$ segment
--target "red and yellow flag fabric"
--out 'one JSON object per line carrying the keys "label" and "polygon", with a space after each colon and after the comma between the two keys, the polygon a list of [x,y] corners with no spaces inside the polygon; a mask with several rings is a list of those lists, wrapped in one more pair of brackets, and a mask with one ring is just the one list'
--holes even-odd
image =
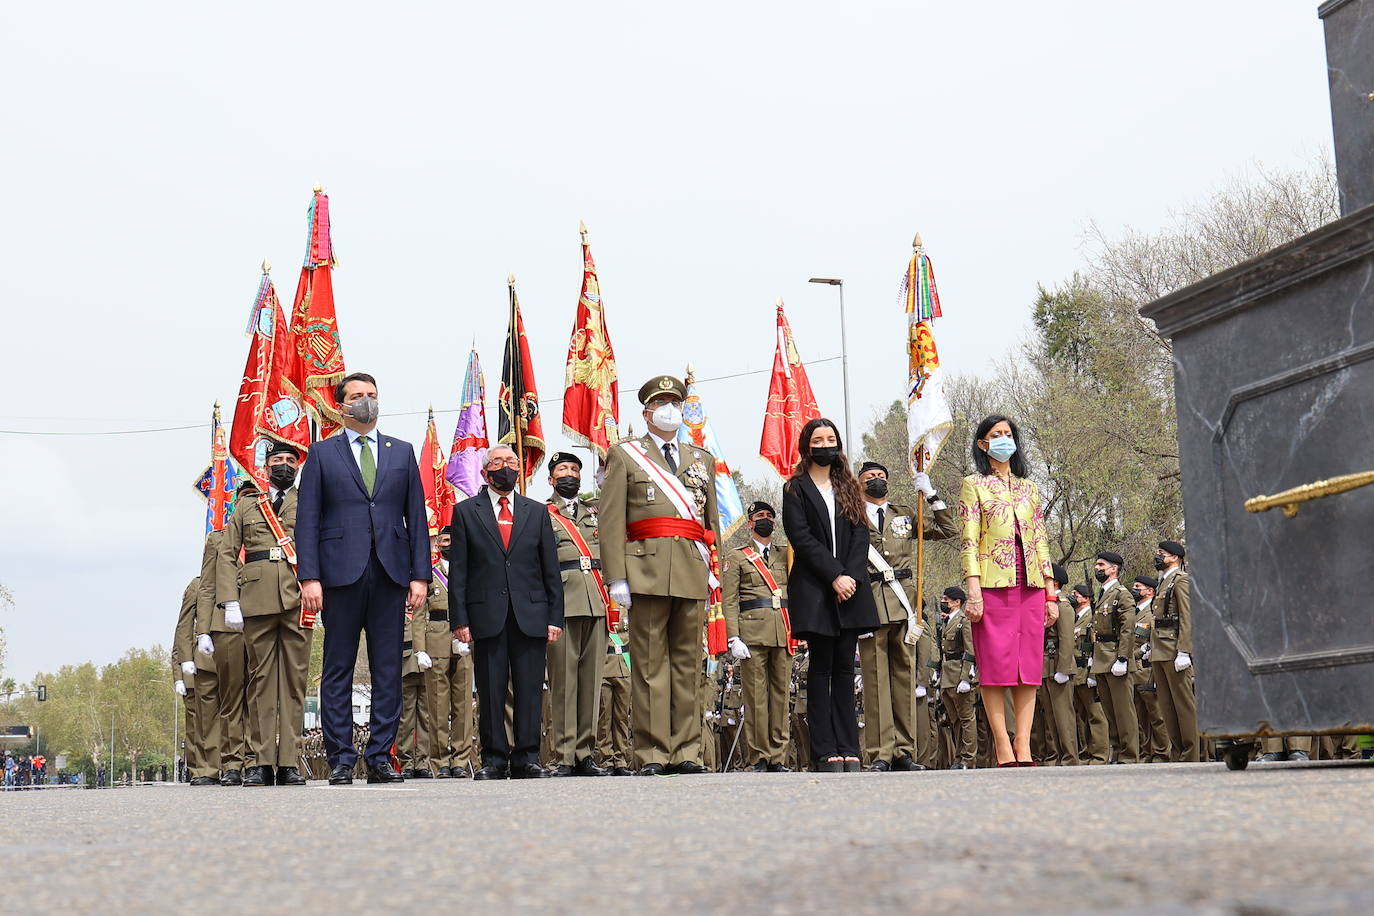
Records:
{"label": "red and yellow flag fabric", "polygon": [[295,351],[288,380],[318,424],[321,439],[342,429],[342,420],[334,396],[334,386],[346,373],[339,332],[332,287],[332,271],[335,261],[332,245],[328,197],[317,186],[309,209],[307,250],[292,308],[291,327]]}
{"label": "red and yellow flag fabric", "polygon": [[782,478],[790,478],[799,460],[798,439],[803,426],[810,420],[822,416],[794,341],[781,298],[777,302],[776,346],[759,454]]}
{"label": "red and yellow flag fabric", "polygon": [[421,478],[425,499],[429,535],[436,536],[441,528],[450,524],[456,496],[452,485],[445,476],[447,465],[437,434],[432,406],[429,410],[426,434],[419,461]]}
{"label": "red and yellow flag fabric", "polygon": [[596,268],[589,247],[585,223],[580,228],[583,258],[583,280],[566,361],[562,429],[573,443],[590,448],[604,461],[610,447],[619,441],[618,416],[618,377],[613,349],[608,335]]}
{"label": "red and yellow flag fabric", "polygon": [[540,468],[546,446],[542,431],[542,419],[530,351],[512,275],[508,279],[510,306],[510,320],[504,355],[499,398],[498,443],[512,446],[523,459],[520,491],[524,493],[524,485]]}

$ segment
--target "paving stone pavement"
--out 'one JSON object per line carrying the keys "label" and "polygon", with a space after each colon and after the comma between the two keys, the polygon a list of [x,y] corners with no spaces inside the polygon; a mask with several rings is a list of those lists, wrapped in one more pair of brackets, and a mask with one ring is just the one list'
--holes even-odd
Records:
{"label": "paving stone pavement", "polygon": [[158,786],[102,791],[33,791],[0,795],[0,857],[5,909],[32,912],[244,913],[526,911],[625,913],[786,912],[1113,913],[1374,913],[1374,767],[1367,765],[1270,765],[1233,773],[1216,764],[881,774],[746,774],[659,778],[567,779],[497,783],[448,780],[377,786],[241,789]]}

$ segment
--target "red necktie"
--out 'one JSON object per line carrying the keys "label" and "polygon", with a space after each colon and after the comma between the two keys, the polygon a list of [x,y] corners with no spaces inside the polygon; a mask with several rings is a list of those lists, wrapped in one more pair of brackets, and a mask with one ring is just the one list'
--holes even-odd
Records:
{"label": "red necktie", "polygon": [[508,497],[502,496],[498,500],[500,508],[498,515],[498,524],[504,547],[508,551],[513,527],[513,517],[509,505]]}

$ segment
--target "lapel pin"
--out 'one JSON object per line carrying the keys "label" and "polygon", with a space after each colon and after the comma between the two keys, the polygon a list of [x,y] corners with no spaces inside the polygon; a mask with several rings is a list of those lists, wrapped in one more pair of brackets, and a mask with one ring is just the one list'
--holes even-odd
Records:
{"label": "lapel pin", "polygon": [[391,447],[392,443],[388,441],[384,443],[386,448],[387,447]]}

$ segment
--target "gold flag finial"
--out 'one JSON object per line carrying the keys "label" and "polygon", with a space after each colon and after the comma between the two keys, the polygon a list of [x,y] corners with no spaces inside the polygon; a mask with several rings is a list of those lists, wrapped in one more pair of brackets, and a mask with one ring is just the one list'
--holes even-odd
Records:
{"label": "gold flag finial", "polygon": [[214,403],[214,409],[217,414],[221,410],[221,402],[217,399]]}
{"label": "gold flag finial", "polygon": [[264,258],[261,264],[261,269],[264,274],[269,273],[271,269],[271,264],[270,260]]}
{"label": "gold flag finial", "polygon": [[314,193],[318,194],[322,192],[323,188],[321,183],[317,181],[314,185],[312,189]]}
{"label": "gold flag finial", "polygon": [[914,237],[913,242],[913,248],[918,249],[923,247],[923,242],[922,237],[920,232],[917,232]]}
{"label": "gold flag finial", "polygon": [[579,232],[585,242],[588,232],[585,222],[580,220],[579,223]]}
{"label": "gold flag finial", "polygon": [[513,273],[508,273],[507,282],[509,287],[513,287],[515,283],[515,278]]}

